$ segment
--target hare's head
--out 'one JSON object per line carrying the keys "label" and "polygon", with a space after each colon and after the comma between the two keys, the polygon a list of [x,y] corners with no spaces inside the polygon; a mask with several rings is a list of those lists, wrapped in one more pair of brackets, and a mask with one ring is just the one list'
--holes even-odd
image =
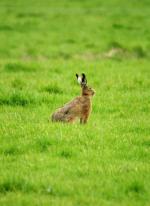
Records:
{"label": "hare's head", "polygon": [[81,86],[82,88],[82,95],[88,96],[92,96],[96,93],[95,92],[91,87],[87,86],[87,81],[86,77],[84,73],[83,72],[81,76],[77,74],[76,75],[78,82]]}

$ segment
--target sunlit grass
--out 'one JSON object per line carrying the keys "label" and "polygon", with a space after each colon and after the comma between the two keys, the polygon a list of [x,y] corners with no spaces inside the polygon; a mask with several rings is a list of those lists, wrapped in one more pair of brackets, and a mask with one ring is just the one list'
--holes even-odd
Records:
{"label": "sunlit grass", "polygon": [[[0,4],[0,38],[1,42],[0,49],[0,205],[64,205],[68,206],[77,205],[115,205],[148,206],[150,201],[150,135],[150,121],[149,117],[150,107],[149,53],[149,4],[146,0],[139,2],[126,1],[122,2],[118,1],[69,1],[65,0],[56,2],[50,1],[28,1],[24,2],[18,1],[14,3],[2,0]],[[74,74],[83,72],[87,75],[88,84],[96,90],[96,95],[92,98],[93,109],[87,125],[80,125],[79,120],[73,124],[51,123],[51,113],[81,93],[81,89]]]}

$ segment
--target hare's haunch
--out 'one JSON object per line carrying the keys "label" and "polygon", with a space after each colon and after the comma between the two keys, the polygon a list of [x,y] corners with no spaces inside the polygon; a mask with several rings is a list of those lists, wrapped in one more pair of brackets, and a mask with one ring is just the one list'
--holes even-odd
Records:
{"label": "hare's haunch", "polygon": [[78,118],[80,118],[80,123],[86,123],[90,114],[91,110],[91,97],[94,95],[95,91],[91,88],[87,86],[87,80],[85,74],[82,74],[80,77],[77,73],[76,75],[77,79],[81,86],[82,91],[81,96],[79,96],[74,99],[70,102],[66,104],[62,107],[58,109],[53,113],[51,118],[53,122],[72,122],[76,120]]}

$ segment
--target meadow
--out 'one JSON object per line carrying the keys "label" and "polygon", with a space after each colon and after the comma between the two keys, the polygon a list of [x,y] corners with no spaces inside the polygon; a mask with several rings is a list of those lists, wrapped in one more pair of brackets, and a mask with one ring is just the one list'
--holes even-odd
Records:
{"label": "meadow", "polygon": [[[150,206],[150,200],[150,25],[150,2],[146,0],[139,1],[135,0],[112,0],[108,1],[98,0],[72,0],[62,0],[58,1],[48,0],[39,1],[1,0],[0,5],[0,206],[7,206],[42,206],[52,205],[61,206],[112,206]],[[79,121],[73,124],[51,123],[50,117],[54,110],[80,94],[80,87],[76,80],[75,74],[84,72],[87,76],[88,84],[97,91],[92,100],[93,109],[87,125],[80,125]]]}

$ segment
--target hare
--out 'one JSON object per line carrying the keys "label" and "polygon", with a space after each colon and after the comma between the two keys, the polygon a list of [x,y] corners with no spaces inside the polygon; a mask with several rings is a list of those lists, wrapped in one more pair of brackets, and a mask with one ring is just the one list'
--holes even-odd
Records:
{"label": "hare", "polygon": [[62,107],[58,109],[53,113],[51,118],[53,122],[73,122],[78,118],[80,118],[80,123],[83,124],[87,123],[87,121],[91,111],[91,98],[95,93],[95,91],[91,88],[87,86],[87,81],[86,77],[84,73],[80,76],[77,74],[76,75],[78,81],[81,86],[82,91],[80,96],[77,97],[70,102],[66,104]]}

